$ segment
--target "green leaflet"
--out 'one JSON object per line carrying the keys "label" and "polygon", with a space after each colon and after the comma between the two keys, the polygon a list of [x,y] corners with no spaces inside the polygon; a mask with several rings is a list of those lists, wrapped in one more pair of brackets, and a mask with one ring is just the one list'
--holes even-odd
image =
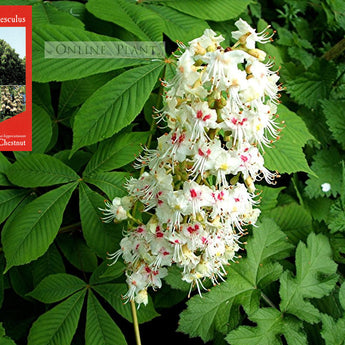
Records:
{"label": "green leaflet", "polygon": [[28,345],[70,345],[78,324],[79,318],[85,295],[86,289],[76,293],[47,312],[43,314],[36,320],[31,329],[28,338]]}
{"label": "green leaflet", "polygon": [[96,172],[110,171],[121,167],[132,162],[141,150],[141,148],[146,142],[150,132],[134,132],[132,133],[125,133],[118,135],[116,135],[109,139],[102,142],[93,156],[87,165],[83,173],[83,176],[88,176],[92,175]]}
{"label": "green leaflet", "polygon": [[205,29],[209,27],[208,23],[205,21],[183,13],[179,12],[172,8],[165,6],[161,6],[153,4],[149,4],[143,3],[146,7],[158,15],[164,22],[165,27],[164,31],[169,38],[173,41],[177,40],[186,43],[202,35]]}
{"label": "green leaflet", "polygon": [[[159,16],[143,7],[130,2],[126,0],[89,0],[86,5],[87,10],[96,16],[104,20],[112,22],[124,28],[136,36],[143,41],[161,41],[164,24]],[[116,11],[114,11],[114,7],[116,7]]]}
{"label": "green leaflet", "polygon": [[126,71],[106,84],[95,92],[92,96],[87,99],[76,115],[73,127],[73,142],[72,153],[83,146],[92,144],[105,139],[120,131],[121,129],[130,124],[142,109],[157,81],[164,64],[161,62],[152,62],[152,63]]}
{"label": "green leaflet", "polygon": [[46,193],[26,205],[20,210],[16,216],[11,222],[9,226],[4,228],[2,232],[2,242],[7,264],[6,271],[13,266],[18,265],[22,265],[36,259],[45,253],[50,245],[53,241],[58,231],[62,221],[64,211],[73,191],[77,187],[78,182],[67,184]]}
{"label": "green leaflet", "polygon": [[82,22],[72,15],[65,12],[59,10],[53,6],[49,3],[39,3],[32,6],[32,21],[34,26],[44,24],[52,24],[68,26],[74,27],[78,28],[83,29],[84,26]]}
{"label": "green leaflet", "polygon": [[0,152],[0,186],[10,186],[12,185],[8,180],[5,174],[5,172],[11,165],[11,164],[4,155]]}
{"label": "green leaflet", "polygon": [[125,196],[129,193],[124,188],[125,181],[130,177],[130,173],[120,172],[97,172],[91,175],[93,177],[85,177],[84,180],[85,182],[93,184],[101,190],[107,195],[110,200],[112,200],[116,197],[120,197]]}
{"label": "green leaflet", "polygon": [[284,334],[285,337],[289,345],[303,345],[307,344],[307,338],[303,330],[303,323],[293,318],[285,317],[282,313],[275,309],[271,308],[261,308],[249,316],[250,320],[257,323],[257,327],[241,326],[230,332],[226,339],[231,345],[276,345],[283,344],[278,335]]}
{"label": "green leaflet", "polygon": [[126,345],[127,343],[121,331],[109,315],[103,308],[97,299],[90,290],[88,295],[87,310],[86,320],[85,337],[85,345]]}
{"label": "green leaflet", "polygon": [[192,298],[187,302],[188,308],[180,314],[179,330],[190,335],[191,337],[200,336],[205,342],[213,338],[216,331],[227,333],[228,329],[228,322],[232,308],[242,304],[249,315],[259,308],[260,289],[272,282],[278,279],[282,271],[282,267],[275,260],[283,258],[287,256],[292,246],[286,241],[286,236],[272,220],[264,218],[259,226],[253,229],[253,237],[248,241],[247,250],[247,258],[241,259],[239,263],[231,266],[228,270],[228,280],[215,287],[208,293],[203,294],[203,298],[197,295]]}
{"label": "green leaflet", "polygon": [[7,189],[5,190],[0,190],[0,223],[1,223],[7,218],[23,199],[29,192],[28,190],[18,189]]}
{"label": "green leaflet", "polygon": [[98,209],[105,207],[103,197],[89,188],[85,183],[80,183],[79,200],[81,223],[84,237],[88,246],[98,255],[101,257],[105,257],[107,252],[113,252],[115,249],[122,235],[122,227],[120,224],[117,228],[114,224],[109,224],[101,222],[102,212]]}
{"label": "green leaflet", "polygon": [[[132,316],[130,307],[130,303],[123,303],[125,302],[122,298],[128,290],[128,286],[125,284],[103,284],[99,285],[92,286],[93,290],[94,290],[104,298],[120,315],[132,323]],[[139,324],[140,323],[148,322],[159,315],[154,308],[151,298],[149,296],[149,302],[146,306],[142,306],[137,310]]]}
{"label": "green leaflet", "polygon": [[309,167],[302,149],[308,140],[314,139],[308,130],[302,119],[300,118],[294,113],[284,106],[280,105],[278,108],[279,120],[284,121],[286,125],[282,130],[280,139],[274,143],[272,148],[266,148],[264,157],[267,168],[271,170],[276,170],[282,173],[289,173],[301,171],[307,172],[313,174]]}
{"label": "green leaflet", "polygon": [[44,109],[34,103],[32,106],[32,152],[37,153],[44,153],[48,146],[51,140],[52,134],[52,122],[50,117],[48,113]]}
{"label": "green leaflet", "polygon": [[246,0],[234,0],[230,1],[214,0],[211,1],[207,0],[198,0],[198,2],[191,0],[168,0],[163,2],[168,6],[176,9],[180,11],[202,19],[209,19],[215,21],[223,21],[235,18],[239,16],[246,8],[250,1]]}
{"label": "green leaflet", "polygon": [[86,287],[86,283],[80,279],[75,276],[69,274],[63,273],[59,273],[55,274],[52,274],[43,279],[33,291],[27,295],[30,296],[44,303],[54,303],[59,301],[69,296],[75,292],[85,287]]}
{"label": "green leaflet", "polygon": [[82,58],[78,59],[64,58],[53,59],[49,58],[45,58],[44,52],[45,42],[54,41],[91,41],[102,42],[107,41],[111,42],[115,41],[120,42],[116,38],[100,35],[77,28],[55,25],[44,24],[35,26],[32,35],[32,50],[33,54],[32,59],[33,63],[32,70],[32,74],[33,80],[38,82],[59,81],[78,79],[99,73],[105,72],[129,66],[137,65],[143,63],[143,60],[118,58],[120,59],[109,58],[99,59]]}
{"label": "green leaflet", "polygon": [[48,186],[76,181],[79,177],[72,169],[57,159],[51,156],[37,153],[38,154],[32,154],[22,158],[17,161],[8,168],[6,172],[8,179],[14,184],[23,187],[31,187]]}
{"label": "green leaflet", "polygon": [[287,271],[283,273],[280,279],[280,289],[279,293],[281,297],[280,308],[282,312],[296,315],[297,317],[310,323],[314,323],[320,321],[320,312],[305,298],[320,298],[330,293],[333,288],[337,280],[336,272],[337,266],[335,262],[331,259],[332,251],[328,240],[324,235],[311,233],[308,237],[307,242],[307,247],[302,241],[298,244],[296,252],[296,275],[294,278],[291,273]]}

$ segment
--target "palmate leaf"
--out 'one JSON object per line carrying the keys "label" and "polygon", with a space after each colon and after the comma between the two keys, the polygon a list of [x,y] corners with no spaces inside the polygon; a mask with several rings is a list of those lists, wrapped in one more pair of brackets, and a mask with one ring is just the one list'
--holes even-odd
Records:
{"label": "palmate leaf", "polygon": [[302,149],[308,140],[315,139],[309,132],[306,126],[301,118],[281,104],[278,108],[279,119],[285,122],[286,126],[281,133],[281,138],[273,144],[274,147],[265,149],[265,164],[268,169],[279,171],[281,173],[289,173],[301,171],[312,173],[311,169],[309,167]]}
{"label": "palmate leaf", "polygon": [[260,289],[264,287],[268,284],[278,279],[282,271],[281,265],[274,261],[288,256],[289,251],[293,246],[286,241],[286,236],[272,220],[264,218],[259,226],[253,230],[253,237],[248,241],[247,250],[247,258],[241,259],[239,264],[231,265],[228,271],[228,279],[219,286],[212,288],[210,292],[203,294],[203,298],[197,295],[190,299],[187,304],[188,308],[180,314],[179,330],[190,335],[192,337],[200,336],[205,342],[213,338],[216,331],[226,334],[228,330],[228,323],[230,316],[230,312],[234,312],[236,306],[242,305],[249,315],[259,308]]}
{"label": "palmate leaf", "polygon": [[27,295],[36,299],[44,303],[54,303],[59,301],[69,296],[79,290],[86,287],[86,283],[77,277],[69,274],[63,273],[56,274],[52,274],[43,279],[34,290]]}
{"label": "palmate leaf", "polygon": [[0,152],[0,186],[12,186],[12,185],[8,180],[5,174],[5,172],[11,165],[11,164],[4,155]]}
{"label": "palmate leaf", "polygon": [[33,63],[32,68],[32,74],[33,80],[38,82],[59,81],[78,79],[99,73],[120,69],[124,67],[138,65],[145,61],[141,59],[107,58],[99,58],[95,59],[85,58],[80,58],[76,59],[70,58],[56,58],[58,59],[45,58],[45,42],[55,41],[66,42],[74,41],[81,42],[85,41],[102,42],[120,42],[117,38],[100,35],[77,28],[57,25],[42,24],[34,27],[32,35],[32,50],[33,54],[32,59]]}
{"label": "palmate leaf", "polygon": [[334,287],[337,280],[336,272],[337,266],[335,262],[331,259],[332,255],[332,251],[328,239],[324,235],[311,233],[308,237],[307,242],[307,246],[302,242],[299,243],[296,252],[296,275],[294,278],[291,273],[287,271],[283,273],[280,279],[280,292],[281,299],[280,308],[283,313],[288,313],[293,314],[302,320],[312,323],[320,321],[320,311],[305,299],[316,298],[320,298],[329,294]]}
{"label": "palmate leaf", "polygon": [[322,314],[321,316],[322,324],[322,329],[321,333],[322,337],[325,341],[326,345],[343,345],[345,340],[345,315],[341,318],[337,320],[335,320],[330,316],[326,314]]}
{"label": "palmate leaf", "polygon": [[107,21],[110,21],[124,28],[138,37],[141,41],[161,41],[164,24],[159,16],[143,7],[127,0],[89,0],[86,5],[87,10],[97,17]]}
{"label": "palmate leaf", "polygon": [[193,0],[166,0],[164,3],[168,6],[176,9],[180,11],[196,17],[203,19],[207,19],[215,21],[223,21],[235,18],[239,16],[246,8],[250,1],[246,0],[233,0],[229,1],[215,0],[198,0],[197,2]]}
{"label": "palmate leaf", "polygon": [[92,144],[110,137],[132,122],[141,110],[144,105],[157,81],[164,64],[161,62],[153,62],[153,63],[132,69],[123,73],[106,84],[94,93],[82,106],[76,115],[73,127],[73,142],[72,153],[83,146]]}
{"label": "palmate leaf", "polygon": [[95,253],[101,257],[105,257],[107,252],[113,252],[115,249],[122,235],[122,226],[120,225],[116,227],[114,224],[109,224],[102,222],[101,218],[102,214],[99,208],[104,208],[104,198],[100,195],[89,188],[85,183],[81,183],[79,196],[80,214],[83,233],[85,239],[89,247],[95,251]]}
{"label": "palmate leaf", "polygon": [[83,172],[83,176],[89,176],[96,172],[110,171],[121,167],[133,161],[135,157],[141,150],[142,145],[144,145],[149,135],[149,132],[133,132],[131,133],[125,133],[118,135],[116,135],[109,139],[100,143],[99,147],[91,159]]}
{"label": "palmate leaf", "polygon": [[303,345],[307,344],[307,338],[303,331],[303,323],[293,318],[286,317],[278,310],[271,308],[261,308],[249,316],[250,320],[257,323],[257,327],[241,326],[230,332],[226,339],[231,345],[278,345],[283,344],[279,336],[283,333],[289,345]]}
{"label": "palmate leaf", "polygon": [[155,13],[161,18],[163,19],[165,28],[164,33],[173,41],[181,41],[186,43],[202,35],[205,29],[210,27],[206,21],[205,21],[183,13],[179,12],[172,8],[165,6],[161,6],[153,4],[147,3],[149,4],[144,3],[147,7],[149,9]]}
{"label": "palmate leaf", "polygon": [[85,295],[86,289],[78,292],[73,295],[47,312],[41,315],[34,323],[30,331],[28,338],[28,345],[70,345],[78,324],[79,318]]}
{"label": "palmate leaf", "polygon": [[36,259],[45,253],[48,248],[53,241],[61,225],[64,211],[73,191],[77,187],[78,182],[67,184],[46,193],[26,205],[16,216],[11,222],[9,226],[4,228],[2,232],[2,240],[3,248],[7,262],[6,271],[13,266],[18,265],[22,265]]}
{"label": "palmate leaf", "polygon": [[86,322],[85,335],[85,345],[126,345],[127,343],[121,331],[109,315],[103,308],[97,299],[90,290],[88,295],[87,310]]}
{"label": "palmate leaf", "polygon": [[41,154],[38,153],[29,155],[20,159],[13,164],[6,171],[8,179],[14,184],[23,187],[30,187],[32,188],[42,186],[48,186],[76,181],[79,177],[74,170],[69,167],[56,158],[49,155]]}

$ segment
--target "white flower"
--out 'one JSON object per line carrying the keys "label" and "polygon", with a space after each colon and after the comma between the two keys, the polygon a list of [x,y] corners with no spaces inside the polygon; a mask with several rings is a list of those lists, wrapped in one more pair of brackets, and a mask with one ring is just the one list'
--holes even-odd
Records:
{"label": "white flower", "polygon": [[255,43],[257,42],[262,43],[266,43],[270,41],[271,36],[264,32],[269,28],[269,26],[259,33],[256,33],[256,30],[251,27],[247,22],[241,19],[240,19],[234,23],[238,29],[238,31],[232,32],[232,37],[236,39],[237,40],[241,40],[242,37],[248,49],[254,49],[255,47]]}
{"label": "white flower", "polygon": [[321,186],[323,192],[325,192],[325,193],[330,191],[331,189],[331,184],[329,183],[323,183]]}

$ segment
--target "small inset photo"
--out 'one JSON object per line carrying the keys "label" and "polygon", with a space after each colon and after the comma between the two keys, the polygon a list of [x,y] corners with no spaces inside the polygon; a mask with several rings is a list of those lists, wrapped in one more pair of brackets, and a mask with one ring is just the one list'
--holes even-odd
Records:
{"label": "small inset photo", "polygon": [[0,27],[0,85],[25,85],[26,59],[26,27]]}
{"label": "small inset photo", "polygon": [[26,101],[26,95],[25,93],[26,89],[25,85],[2,85],[0,88],[0,122],[11,118],[16,115],[25,111]]}

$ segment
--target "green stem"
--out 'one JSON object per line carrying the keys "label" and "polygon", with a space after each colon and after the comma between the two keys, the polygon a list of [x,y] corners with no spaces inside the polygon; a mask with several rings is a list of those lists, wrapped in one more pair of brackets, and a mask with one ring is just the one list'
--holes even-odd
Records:
{"label": "green stem", "polygon": [[67,226],[61,227],[58,232],[59,233],[63,233],[68,232],[75,229],[76,228],[78,228],[79,229],[81,225],[81,222],[76,222],[78,223],[74,223]]}
{"label": "green stem", "polygon": [[275,309],[278,309],[274,304],[267,296],[268,295],[265,295],[261,290],[261,296],[265,301],[268,305]]}
{"label": "green stem", "polygon": [[132,316],[133,320],[134,331],[135,333],[136,345],[141,345],[141,341],[139,327],[135,302],[134,300],[130,300]]}

